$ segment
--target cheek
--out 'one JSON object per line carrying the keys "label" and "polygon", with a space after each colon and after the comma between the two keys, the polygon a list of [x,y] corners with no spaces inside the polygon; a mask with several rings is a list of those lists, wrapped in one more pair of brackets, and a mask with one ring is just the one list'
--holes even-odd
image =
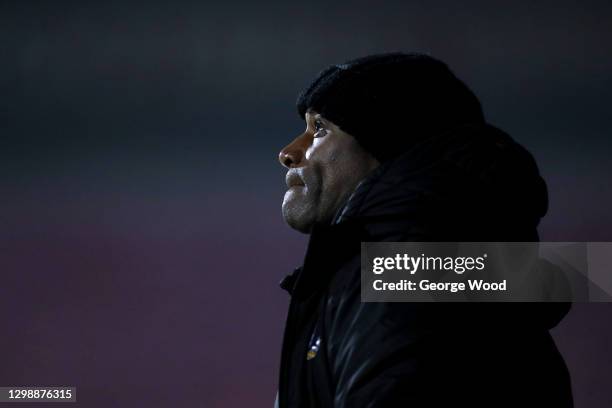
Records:
{"label": "cheek", "polygon": [[330,200],[334,200],[353,188],[357,181],[361,179],[360,163],[361,157],[354,150],[353,146],[341,140],[334,140],[333,144],[331,139],[314,143],[306,154],[311,166],[312,175],[316,177],[316,183],[324,195],[323,199]]}
{"label": "cheek", "polygon": [[356,186],[368,173],[364,163],[365,158],[352,152],[349,148],[342,152],[336,151],[331,153],[329,157],[329,166],[325,168],[324,181],[325,188],[340,198],[352,192]]}
{"label": "cheek", "polygon": [[332,140],[331,135],[326,138],[319,138],[315,139],[312,145],[308,149],[305,154],[305,157],[312,167],[325,168],[335,165],[335,164],[341,156],[341,148],[336,141]]}
{"label": "cheek", "polygon": [[337,151],[328,144],[322,142],[320,143],[315,142],[308,150],[305,156],[308,162],[307,170],[304,173],[305,181],[312,193],[317,193],[327,188],[328,182],[328,178],[331,168],[335,167],[338,156]]}
{"label": "cheek", "polygon": [[332,154],[327,162],[327,165],[321,169],[321,177],[324,200],[335,201],[345,194],[346,191],[353,183],[352,179],[356,176],[351,171],[351,164],[341,156],[343,155],[336,154]]}

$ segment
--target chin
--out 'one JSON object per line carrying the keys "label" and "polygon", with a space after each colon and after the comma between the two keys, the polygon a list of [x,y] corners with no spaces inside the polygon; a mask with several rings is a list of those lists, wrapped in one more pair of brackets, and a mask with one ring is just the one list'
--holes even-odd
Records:
{"label": "chin", "polygon": [[293,229],[304,234],[310,234],[312,226],[312,224],[308,223],[295,223],[288,221],[287,220],[287,224]]}
{"label": "chin", "polygon": [[292,216],[291,214],[287,214],[283,210],[283,216],[285,221],[291,228],[296,230],[305,234],[309,234],[311,230],[313,223],[309,221],[304,219],[304,217],[300,217]]}
{"label": "chin", "polygon": [[283,217],[286,223],[293,229],[306,234],[310,233],[314,220],[309,216],[308,211],[304,211],[304,209],[298,209],[293,206],[283,202],[282,211]]}

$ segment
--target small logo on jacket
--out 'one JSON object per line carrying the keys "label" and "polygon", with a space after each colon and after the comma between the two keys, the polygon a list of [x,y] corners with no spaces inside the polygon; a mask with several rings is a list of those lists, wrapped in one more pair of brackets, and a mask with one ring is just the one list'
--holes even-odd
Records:
{"label": "small logo on jacket", "polygon": [[317,353],[319,349],[321,340],[319,336],[314,343],[311,344],[309,349],[306,355],[306,360],[310,360],[316,357]]}

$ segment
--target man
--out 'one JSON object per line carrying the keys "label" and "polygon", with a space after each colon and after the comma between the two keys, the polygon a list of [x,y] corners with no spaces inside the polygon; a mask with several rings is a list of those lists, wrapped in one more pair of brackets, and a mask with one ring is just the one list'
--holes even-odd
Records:
{"label": "man", "polygon": [[328,67],[298,98],[298,112],[306,121],[306,130],[280,152],[279,160],[288,170],[282,211],[288,225],[311,236],[303,264],[280,284],[292,295],[283,343],[277,404],[281,407],[353,407],[526,406],[566,407],[573,405],[568,371],[548,331],[568,312],[569,304],[439,303],[364,303],[360,301],[360,241],[538,241],[537,224],[548,208],[546,186],[531,155],[502,131],[486,124],[478,99],[443,63],[425,55],[394,53],[367,57]]}

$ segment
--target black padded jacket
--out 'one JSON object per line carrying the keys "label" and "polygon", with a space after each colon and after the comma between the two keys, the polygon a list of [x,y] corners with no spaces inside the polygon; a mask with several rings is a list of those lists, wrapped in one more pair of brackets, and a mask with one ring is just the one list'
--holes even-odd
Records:
{"label": "black padded jacket", "polygon": [[367,241],[538,241],[537,224],[548,208],[546,186],[531,155],[505,133],[489,125],[466,125],[427,141],[373,171],[357,188],[330,226],[317,226],[312,231],[303,264],[280,283],[291,296],[283,343],[277,403],[280,408],[317,407],[355,408],[412,407],[571,407],[572,401],[569,373],[548,331],[570,310],[568,303],[363,303],[360,299],[360,242]]}

